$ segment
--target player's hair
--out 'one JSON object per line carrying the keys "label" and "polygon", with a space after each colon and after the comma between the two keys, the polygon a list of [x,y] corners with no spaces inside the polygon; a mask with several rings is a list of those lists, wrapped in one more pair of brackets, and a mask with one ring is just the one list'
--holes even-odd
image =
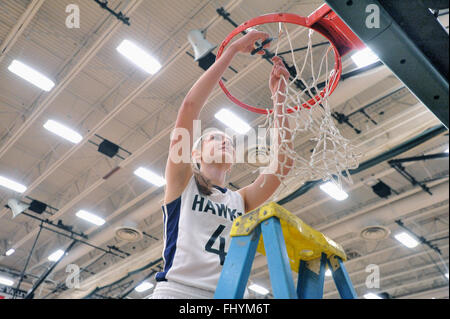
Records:
{"label": "player's hair", "polygon": [[212,193],[213,186],[210,180],[203,175],[200,171],[200,164],[196,165],[197,164],[193,164],[192,166],[194,178],[198,189],[201,195],[211,195]]}
{"label": "player's hair", "polygon": [[[193,160],[192,163],[192,169],[194,178],[198,189],[201,195],[211,195],[212,193],[213,185],[210,180],[201,173],[200,168],[200,163],[198,163]],[[197,149],[197,150],[201,149],[202,141],[203,143],[203,138],[207,136],[209,134],[215,131],[226,135],[225,133],[219,130],[215,129],[212,129],[208,132],[204,134],[194,142],[193,146],[193,150]]]}

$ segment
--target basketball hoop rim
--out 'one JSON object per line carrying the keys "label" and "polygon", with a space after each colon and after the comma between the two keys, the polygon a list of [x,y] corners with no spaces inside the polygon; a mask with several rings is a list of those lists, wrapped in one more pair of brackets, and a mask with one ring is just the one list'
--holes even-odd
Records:
{"label": "basketball hoop rim", "polygon": [[[296,24],[313,30],[319,33],[329,41],[333,48],[334,55],[335,59],[334,72],[333,74],[334,80],[329,82],[319,94],[302,104],[302,107],[309,108],[317,103],[324,96],[327,91],[329,96],[337,86],[342,72],[342,67],[341,56],[339,52],[338,47],[333,38],[323,32],[317,28],[315,28],[315,22],[317,22],[293,13],[272,13],[253,18],[243,23],[237,27],[224,39],[219,48],[216,56],[216,60],[220,58],[225,48],[234,37],[240,33],[251,27],[271,23],[282,22]],[[226,87],[222,80],[220,80],[219,85],[230,100],[239,106],[254,113],[264,114],[273,113],[272,107],[268,107],[267,109],[258,108],[247,104],[241,101],[232,95]],[[291,113],[300,106],[296,106],[285,111]]]}

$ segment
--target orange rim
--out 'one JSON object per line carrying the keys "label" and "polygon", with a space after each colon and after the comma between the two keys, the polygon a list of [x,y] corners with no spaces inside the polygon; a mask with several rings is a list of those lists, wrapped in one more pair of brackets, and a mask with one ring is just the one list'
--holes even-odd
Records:
{"label": "orange rim", "polygon": [[[295,14],[287,13],[274,13],[257,17],[249,20],[240,25],[231,32],[225,39],[220,46],[217,53],[216,60],[221,56],[225,48],[236,35],[251,27],[270,23],[281,22],[294,24],[313,29],[327,39],[330,43],[332,45],[335,59],[334,71],[332,76],[333,80],[329,82],[327,86],[314,97],[302,104],[302,107],[309,108],[319,102],[327,91],[330,96],[336,87],[340,79],[342,68],[341,57],[333,38],[314,27],[314,25],[310,25],[307,18]],[[219,85],[230,100],[239,106],[245,109],[256,113],[263,114],[271,113],[274,111],[255,107],[247,104],[241,101],[232,95],[226,87],[222,80],[220,80]],[[299,109],[298,105],[286,111],[290,113]],[[269,107],[266,109],[270,109],[273,107]]]}

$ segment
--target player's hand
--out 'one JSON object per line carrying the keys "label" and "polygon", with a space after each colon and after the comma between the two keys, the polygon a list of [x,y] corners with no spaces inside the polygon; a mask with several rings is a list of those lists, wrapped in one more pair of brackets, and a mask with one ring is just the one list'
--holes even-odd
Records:
{"label": "player's hand", "polygon": [[[289,80],[290,75],[283,62],[281,58],[277,56],[272,57],[272,61],[274,64],[270,75],[269,86],[273,97],[278,91],[285,93],[286,88],[286,84]],[[284,80],[281,78],[284,77]]]}
{"label": "player's hand", "polygon": [[[255,30],[251,30],[245,35],[239,39],[232,43],[232,44],[238,52],[246,53],[250,53],[256,48],[255,44],[256,42],[261,43],[265,40],[270,36],[268,33],[260,31]],[[259,54],[265,54],[264,50],[261,50],[256,53]],[[264,47],[265,48],[269,47],[271,43],[267,43]]]}

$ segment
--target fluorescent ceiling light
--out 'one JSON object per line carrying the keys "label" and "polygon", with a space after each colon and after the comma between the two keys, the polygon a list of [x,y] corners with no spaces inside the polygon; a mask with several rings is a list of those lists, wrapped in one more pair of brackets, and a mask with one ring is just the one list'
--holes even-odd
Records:
{"label": "fluorescent ceiling light", "polygon": [[5,254],[7,256],[8,256],[12,255],[15,251],[16,250],[12,248],[8,250]]}
{"label": "fluorescent ceiling light", "polygon": [[153,288],[154,285],[151,283],[146,281],[144,282],[143,282],[134,289],[138,292],[143,292],[152,288]]}
{"label": "fluorescent ceiling light", "polygon": [[402,233],[395,235],[395,238],[404,245],[409,248],[413,248],[417,246],[420,243],[406,232],[402,232]]}
{"label": "fluorescent ceiling light", "polygon": [[256,284],[253,284],[248,287],[248,288],[253,291],[260,294],[265,295],[267,295],[269,292],[270,291],[265,288]]}
{"label": "fluorescent ceiling light", "polygon": [[48,258],[49,261],[55,262],[59,260],[64,254],[64,251],[60,249],[58,249],[58,250],[51,254]]}
{"label": "fluorescent ceiling light", "polygon": [[330,277],[332,276],[332,273],[330,269],[327,269],[325,273],[325,276]]}
{"label": "fluorescent ceiling light", "polygon": [[151,171],[145,168],[141,167],[140,167],[134,171],[134,174],[154,185],[160,187],[166,184],[166,183],[165,179],[157,175]]}
{"label": "fluorescent ceiling light", "polygon": [[5,177],[1,176],[0,177],[0,186],[2,186],[10,189],[17,192],[22,193],[27,189],[27,187],[23,185],[9,179]]}
{"label": "fluorescent ceiling light", "polygon": [[128,40],[123,40],[120,45],[116,48],[118,52],[123,55],[133,63],[144,70],[152,75],[159,71],[161,65],[158,61],[132,42]]}
{"label": "fluorescent ceiling light", "polygon": [[66,126],[60,123],[53,120],[49,120],[44,124],[44,128],[57,135],[68,140],[69,141],[76,144],[80,142],[82,140],[82,136],[78,133]]}
{"label": "fluorescent ceiling light", "polygon": [[339,201],[346,200],[344,199],[348,198],[348,194],[336,185],[336,184],[332,182],[328,182],[321,185],[320,184],[320,189],[327,193],[330,196]]}
{"label": "fluorescent ceiling light", "polygon": [[2,284],[8,286],[12,286],[14,283],[14,281],[8,278],[0,276],[0,284]]}
{"label": "fluorescent ceiling light", "polygon": [[251,128],[248,124],[236,115],[230,111],[226,109],[221,109],[220,111],[215,114],[215,118],[217,119],[232,129],[239,134],[244,134],[250,130]]}
{"label": "fluorescent ceiling light", "polygon": [[373,63],[374,63],[379,60],[377,56],[368,48],[366,48],[357,52],[351,56],[352,59],[356,65],[360,68],[364,67]]}
{"label": "fluorescent ceiling light", "polygon": [[55,85],[54,82],[39,72],[21,62],[17,60],[13,60],[11,64],[9,65],[8,70],[9,70],[24,79],[45,91],[50,91],[53,87]]}
{"label": "fluorescent ceiling light", "polygon": [[76,216],[92,223],[98,226],[100,226],[104,224],[105,222],[105,220],[96,215],[84,210],[79,210],[76,214]]}
{"label": "fluorescent ceiling light", "polygon": [[364,296],[365,299],[384,299],[378,295],[374,293],[366,293]]}

